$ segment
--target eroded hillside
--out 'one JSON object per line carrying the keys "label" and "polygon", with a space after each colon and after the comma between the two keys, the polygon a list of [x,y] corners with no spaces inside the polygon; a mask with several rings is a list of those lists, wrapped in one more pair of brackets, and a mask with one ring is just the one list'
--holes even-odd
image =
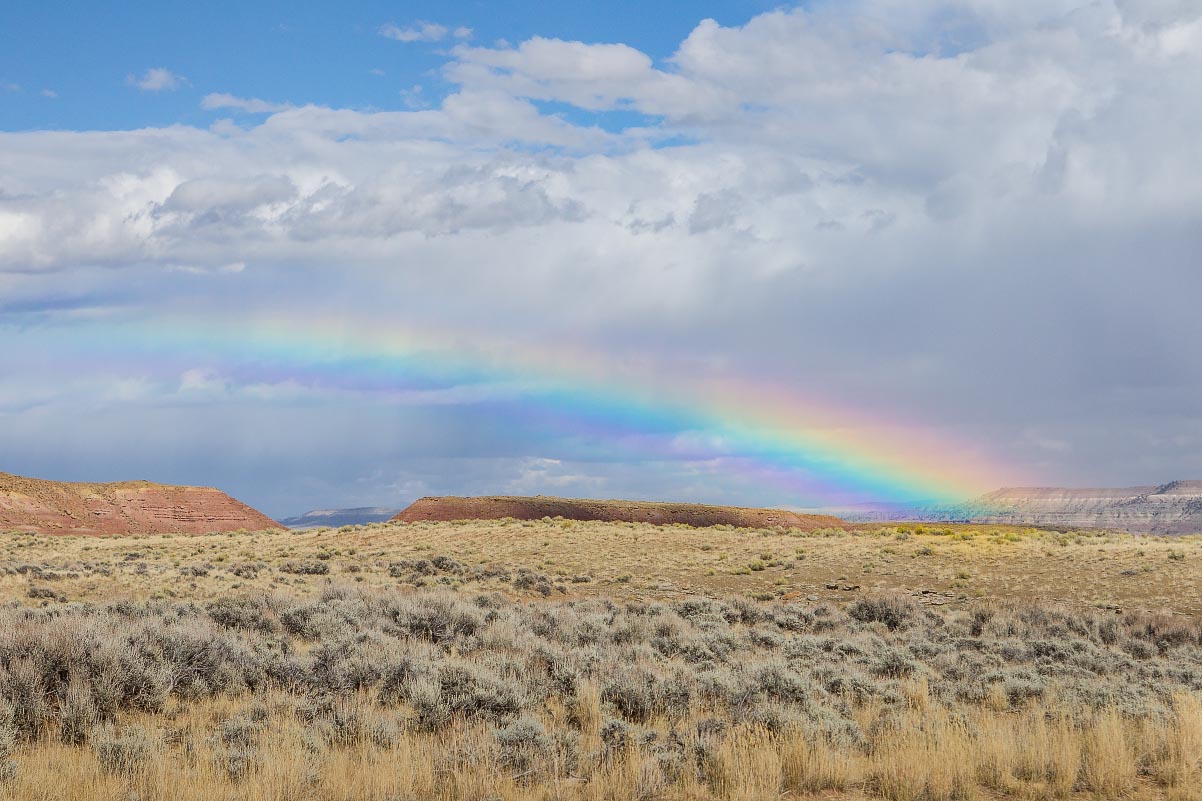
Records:
{"label": "eroded hillside", "polygon": [[808,514],[782,510],[716,506],[698,504],[578,499],[538,496],[534,497],[490,496],[486,497],[428,497],[420,499],[396,515],[393,520],[400,522],[513,519],[520,520],[534,520],[559,517],[567,520],[669,524],[678,523],[698,527],[725,525],[747,528],[782,527],[810,530],[842,525],[843,521],[832,516]]}
{"label": "eroded hillside", "polygon": [[108,483],[80,483],[49,481],[0,473],[0,529],[15,529],[55,534],[106,534],[201,533],[244,529],[257,530],[280,527],[274,520],[214,488],[164,485],[143,481]]}

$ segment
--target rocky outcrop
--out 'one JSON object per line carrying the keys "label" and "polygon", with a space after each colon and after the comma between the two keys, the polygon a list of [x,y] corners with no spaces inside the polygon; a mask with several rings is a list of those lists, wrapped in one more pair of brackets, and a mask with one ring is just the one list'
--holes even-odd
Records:
{"label": "rocky outcrop", "polygon": [[1202,533],[1202,481],[1176,481],[1164,485],[1114,489],[1008,488],[989,493],[968,505],[968,517],[977,522],[1048,526],[1060,528],[1099,528],[1161,534]]}
{"label": "rocky outcrop", "polygon": [[298,516],[281,519],[281,523],[288,528],[297,530],[328,527],[333,528],[349,525],[361,525],[387,521],[396,515],[399,510],[395,508],[377,507],[361,507],[357,508],[313,510]]}
{"label": "rocky outcrop", "polygon": [[405,522],[511,518],[525,520],[553,517],[584,521],[611,521],[644,522],[659,524],[682,523],[700,527],[723,525],[758,528],[769,527],[788,527],[806,530],[842,526],[845,522],[833,516],[806,514],[783,510],[746,508],[679,503],[667,503],[612,500],[568,499],[542,496],[526,497],[495,496],[491,497],[428,497],[420,499],[396,515],[393,519]]}
{"label": "rocky outcrop", "polygon": [[20,530],[54,534],[103,534],[202,533],[243,529],[260,530],[281,527],[277,522],[214,488],[164,485],[145,481],[109,483],[71,483],[28,478],[0,473],[0,530]]}

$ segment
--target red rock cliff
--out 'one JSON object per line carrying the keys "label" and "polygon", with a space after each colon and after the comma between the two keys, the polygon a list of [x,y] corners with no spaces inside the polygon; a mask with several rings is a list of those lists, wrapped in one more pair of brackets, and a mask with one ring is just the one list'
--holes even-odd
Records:
{"label": "red rock cliff", "polygon": [[96,484],[59,482],[27,478],[0,473],[0,529],[36,530],[43,533],[98,534],[202,533],[243,529],[258,530],[281,527],[278,523],[252,508],[213,488],[164,485],[143,481]]}

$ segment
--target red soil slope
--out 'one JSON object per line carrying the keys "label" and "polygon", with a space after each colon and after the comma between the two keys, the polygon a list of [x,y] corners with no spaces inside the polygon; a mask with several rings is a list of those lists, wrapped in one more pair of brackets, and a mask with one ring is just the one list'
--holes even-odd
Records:
{"label": "red soil slope", "polygon": [[259,530],[281,527],[278,523],[250,507],[213,488],[172,486],[140,481],[100,484],[55,482],[0,473],[0,530],[13,529],[54,534],[119,534],[182,533],[195,534],[242,529]]}
{"label": "red soil slope", "polygon": [[418,500],[395,516],[392,520],[405,522],[511,518],[526,520],[554,517],[577,520],[646,522],[660,524],[683,523],[700,527],[726,524],[741,527],[792,527],[806,530],[844,526],[844,521],[832,516],[794,513],[789,511],[704,505],[698,504],[572,499],[539,496],[535,497],[427,497]]}

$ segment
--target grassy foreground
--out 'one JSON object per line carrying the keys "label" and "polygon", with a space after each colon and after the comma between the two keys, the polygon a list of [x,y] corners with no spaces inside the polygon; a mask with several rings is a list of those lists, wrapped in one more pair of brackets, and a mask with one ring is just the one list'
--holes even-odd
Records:
{"label": "grassy foreground", "polygon": [[1197,615],[1200,542],[956,527],[934,533],[895,528],[810,534],[578,523],[413,524],[318,532],[100,539],[0,536],[0,799],[477,799],[1064,798],[1202,799],[1202,626]]}

